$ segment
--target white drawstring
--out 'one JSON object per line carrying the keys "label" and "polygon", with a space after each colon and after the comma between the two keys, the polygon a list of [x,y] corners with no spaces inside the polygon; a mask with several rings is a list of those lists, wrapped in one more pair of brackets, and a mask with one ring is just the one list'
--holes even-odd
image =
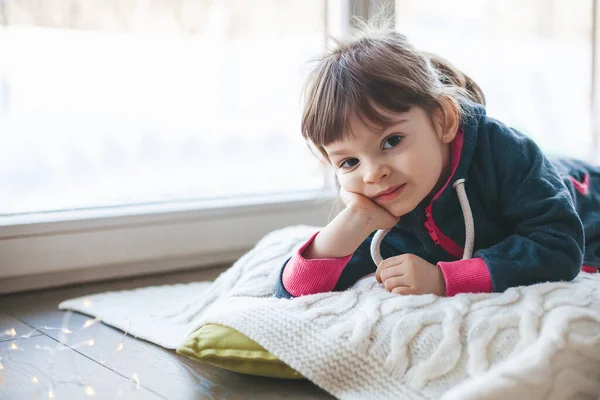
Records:
{"label": "white drawstring", "polygon": [[380,246],[383,239],[388,232],[390,232],[390,228],[386,230],[378,230],[375,234],[371,243],[370,250],[371,256],[376,266],[378,266],[383,260],[380,251]]}
{"label": "white drawstring", "polygon": [[465,183],[465,179],[458,179],[453,185],[453,187],[457,192],[463,215],[465,226],[465,245],[463,255],[463,259],[470,259],[472,256],[474,245],[474,223],[472,213],[467,195],[466,196]]}
{"label": "white drawstring", "polygon": [[[460,179],[453,183],[453,187],[457,192],[462,211],[465,224],[465,245],[463,255],[463,259],[470,259],[473,253],[475,233],[474,232],[474,223],[472,213],[464,185],[466,179]],[[370,250],[371,256],[376,266],[378,266],[383,260],[380,251],[380,245],[384,238],[391,229],[386,230],[378,230],[375,234],[371,243]]]}

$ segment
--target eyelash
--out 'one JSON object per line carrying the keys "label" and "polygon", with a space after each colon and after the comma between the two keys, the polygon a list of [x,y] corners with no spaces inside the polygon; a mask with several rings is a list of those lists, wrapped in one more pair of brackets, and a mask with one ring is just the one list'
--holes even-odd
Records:
{"label": "eyelash", "polygon": [[[394,148],[398,146],[402,142],[403,138],[401,135],[392,135],[388,137],[383,141],[383,145],[391,139],[398,139],[397,143],[388,148],[383,147],[385,151],[386,150]],[[345,167],[344,164],[351,160],[355,160],[358,161],[358,159],[354,158],[349,158],[344,160],[339,164],[338,168],[343,169],[347,169],[352,168],[357,165],[355,164],[351,166]]]}

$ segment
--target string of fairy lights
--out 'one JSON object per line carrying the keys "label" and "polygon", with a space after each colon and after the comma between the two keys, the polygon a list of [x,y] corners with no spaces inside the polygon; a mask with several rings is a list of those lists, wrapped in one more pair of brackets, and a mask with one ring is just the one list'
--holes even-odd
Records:
{"label": "string of fairy lights", "polygon": [[[88,329],[95,324],[102,322],[100,318],[89,318],[75,331],[68,328],[70,318],[73,313],[69,310],[64,314],[62,323],[60,328],[44,326],[31,330],[20,335],[15,328],[10,328],[0,333],[0,341],[10,341],[8,348],[0,351],[0,395],[4,378],[12,368],[19,368],[16,364],[23,363],[22,359],[18,361],[12,359],[13,352],[23,351],[19,341],[30,338],[40,332],[54,330],[59,330],[58,340],[55,347],[36,345],[31,347],[39,351],[45,351],[50,357],[50,364],[45,368],[46,372],[38,369],[38,375],[31,375],[29,379],[33,389],[44,390],[48,399],[57,399],[56,388],[60,385],[74,384],[81,387],[83,393],[91,398],[96,395],[97,391],[87,378],[91,377],[113,359],[115,355],[124,349],[125,340],[129,333],[130,326],[125,330],[118,343],[107,356],[100,350],[100,359],[96,368],[84,375],[79,374],[73,379],[66,381],[57,379],[50,373],[55,362],[55,356],[57,352],[68,351],[86,346],[97,346],[96,341],[92,334],[88,334]],[[196,379],[196,388],[204,394],[212,393],[214,384],[195,369],[196,363],[184,358],[177,364]],[[138,391],[142,387],[138,374],[134,371],[130,377],[122,378],[129,384],[133,384],[132,391]],[[125,393],[119,389],[114,397],[119,398],[129,398],[132,393]],[[70,345],[68,337],[79,337],[84,339]],[[84,299],[83,303],[86,308],[91,308],[92,302],[88,299]],[[45,385],[42,376],[49,382]],[[73,368],[74,372],[78,372],[78,368]],[[22,373],[21,369],[18,374]]]}
{"label": "string of fairy lights", "polygon": [[[116,347],[104,359],[104,353],[100,353],[101,359],[95,369],[84,375],[77,375],[74,379],[67,381],[55,379],[51,374],[52,367],[55,362],[55,356],[57,352],[73,350],[85,346],[95,346],[96,342],[93,336],[86,334],[86,330],[97,323],[102,321],[98,318],[91,318],[86,320],[78,330],[74,331],[68,328],[68,322],[72,313],[66,312],[63,319],[62,326],[59,328],[44,326],[33,329],[26,333],[19,335],[15,328],[10,328],[0,333],[0,340],[11,340],[8,348],[0,352],[0,384],[13,364],[12,352],[22,351],[19,341],[30,338],[38,332],[54,330],[59,330],[59,339],[55,347],[36,345],[32,348],[46,352],[50,357],[50,364],[45,372],[39,369],[39,374],[30,376],[30,384],[37,386],[42,385],[41,378],[42,374],[48,381],[47,387],[42,389],[47,390],[47,399],[56,399],[55,388],[59,385],[74,384],[82,387],[83,393],[90,397],[96,395],[96,390],[91,384],[86,383],[86,379],[93,375],[112,359],[117,353],[123,350],[125,339],[129,333],[129,328],[125,331]],[[139,390],[141,386],[138,374],[134,372],[130,378],[125,378],[135,385],[135,390]],[[69,344],[68,336],[88,338],[73,344]],[[91,306],[91,300],[85,299],[83,304],[87,307]],[[119,392],[116,397],[121,397],[123,393]],[[21,361],[14,361],[15,365]]]}

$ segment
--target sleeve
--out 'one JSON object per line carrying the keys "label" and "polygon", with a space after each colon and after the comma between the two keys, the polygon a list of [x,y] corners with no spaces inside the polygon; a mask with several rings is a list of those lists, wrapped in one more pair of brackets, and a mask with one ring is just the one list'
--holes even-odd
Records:
{"label": "sleeve", "polygon": [[447,297],[462,292],[501,292],[511,287],[534,284],[549,281],[571,281],[579,272],[583,259],[584,236],[582,222],[577,214],[568,190],[552,165],[533,141],[518,132],[506,128],[491,133],[490,148],[492,172],[488,178],[497,180],[493,184],[498,185],[502,216],[511,234],[496,245],[475,252],[473,259],[438,263],[446,280]]}
{"label": "sleeve", "polygon": [[376,267],[370,256],[370,246],[372,235],[365,240],[354,253],[345,257],[337,258],[313,259],[305,259],[301,253],[310,245],[319,232],[317,232],[289,259],[283,264],[274,292],[274,296],[280,298],[290,298],[319,293],[334,291],[342,291],[348,289],[361,278],[376,271]]}

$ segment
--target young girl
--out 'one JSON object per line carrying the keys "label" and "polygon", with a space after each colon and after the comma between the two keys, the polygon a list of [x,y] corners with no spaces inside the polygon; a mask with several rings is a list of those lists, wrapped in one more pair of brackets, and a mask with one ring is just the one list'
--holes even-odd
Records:
{"label": "young girl", "polygon": [[[275,295],[288,298],[323,292],[345,290],[366,275],[376,272],[376,278],[390,292],[404,295],[429,294],[444,296],[473,292],[501,292],[511,287],[549,281],[572,280],[583,266],[589,272],[596,271],[600,263],[600,194],[595,188],[600,182],[600,170],[575,160],[549,161],[534,142],[519,132],[486,115],[483,94],[476,84],[444,61],[414,49],[401,34],[390,30],[367,33],[341,44],[322,58],[308,82],[302,122],[302,134],[333,166],[341,188],[340,197],[347,207],[322,230],[314,234],[282,268]],[[375,230],[390,230],[381,243],[382,263],[375,265],[369,250]],[[463,246],[470,241],[475,254],[463,258]]]}

